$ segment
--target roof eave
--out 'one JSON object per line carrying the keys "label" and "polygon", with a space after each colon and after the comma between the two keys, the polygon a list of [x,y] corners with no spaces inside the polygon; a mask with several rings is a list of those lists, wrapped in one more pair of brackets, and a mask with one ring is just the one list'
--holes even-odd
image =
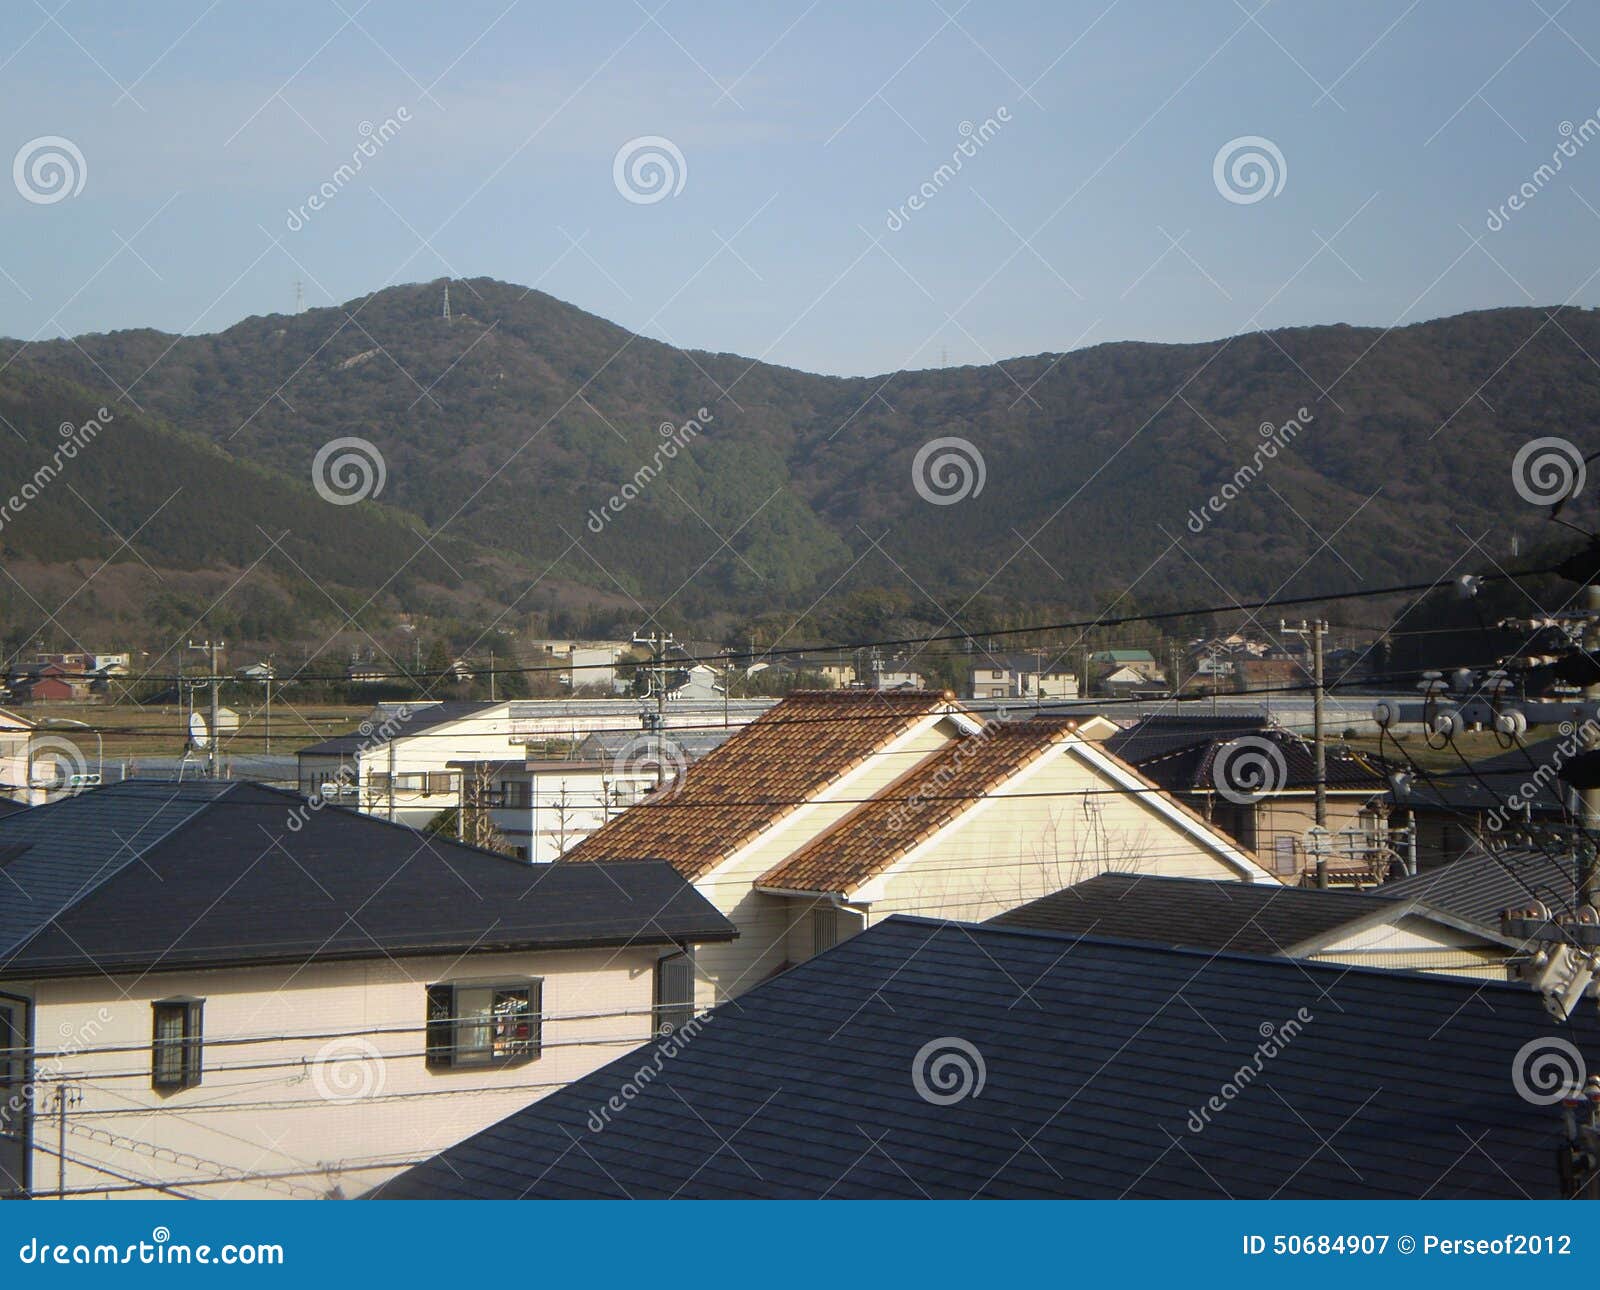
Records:
{"label": "roof eave", "polygon": [[245,954],[215,952],[189,959],[170,954],[160,957],[79,959],[64,965],[18,961],[0,964],[0,980],[17,981],[68,979],[135,972],[149,974],[321,963],[492,953],[543,952],[731,942],[739,938],[738,930],[730,924],[726,930],[637,933],[596,938],[538,938],[503,941],[456,941],[374,949],[371,944],[311,953]]}

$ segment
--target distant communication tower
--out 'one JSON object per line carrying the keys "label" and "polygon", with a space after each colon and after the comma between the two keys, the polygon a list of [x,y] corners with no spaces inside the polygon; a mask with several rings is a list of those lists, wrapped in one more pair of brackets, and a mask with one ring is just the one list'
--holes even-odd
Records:
{"label": "distant communication tower", "polygon": [[295,308],[294,312],[297,314],[304,311],[304,300],[303,285],[301,281],[297,280],[295,284]]}
{"label": "distant communication tower", "polygon": [[447,279],[444,285],[442,317],[447,322],[451,319],[451,315],[449,295],[449,284]]}

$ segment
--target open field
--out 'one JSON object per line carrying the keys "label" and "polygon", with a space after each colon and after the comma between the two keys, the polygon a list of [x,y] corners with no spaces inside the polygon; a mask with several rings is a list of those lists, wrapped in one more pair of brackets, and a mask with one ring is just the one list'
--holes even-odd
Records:
{"label": "open field", "polygon": [[[187,731],[187,711],[174,705],[153,706],[76,704],[36,704],[15,709],[20,716],[54,730],[79,744],[87,758],[112,761],[152,757],[175,757],[184,753]],[[287,755],[310,743],[353,730],[371,710],[368,706],[314,704],[302,706],[274,698],[270,721],[270,752]],[[269,751],[267,718],[263,704],[225,704],[239,714],[240,728],[223,739],[224,754],[259,754]]]}

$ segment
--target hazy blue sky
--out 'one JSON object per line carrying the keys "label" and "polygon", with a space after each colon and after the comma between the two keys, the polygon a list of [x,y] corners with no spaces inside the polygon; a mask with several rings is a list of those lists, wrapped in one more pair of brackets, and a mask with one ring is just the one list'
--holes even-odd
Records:
{"label": "hazy blue sky", "polygon": [[[69,139],[85,159],[83,190],[55,202],[28,202],[14,184],[0,187],[0,334],[27,338],[140,326],[210,332],[252,314],[290,311],[298,278],[311,305],[346,300],[390,283],[480,274],[532,285],[656,338],[828,372],[861,373],[1065,349],[1110,339],[1195,340],[1257,327],[1340,321],[1386,325],[1501,304],[1600,300],[1600,138],[1580,146],[1600,93],[1600,11],[1555,0],[1092,3],[621,3],[155,0],[142,4],[15,0],[0,15],[7,157],[42,135]],[[682,190],[653,204],[626,201],[612,179],[617,150],[640,135],[668,138],[685,160]],[[1244,135],[1269,139],[1284,159],[1282,190],[1251,203],[1225,200],[1213,179],[1218,149]],[[356,152],[363,121],[378,126],[404,109],[410,119],[296,232],[289,217]],[[947,183],[932,178],[966,136],[992,117],[998,127]],[[1526,182],[1536,194],[1491,233],[1487,215]],[[1559,174],[1533,177],[1561,143],[1564,121],[1576,130]],[[927,181],[938,189],[921,210],[889,219]]]}

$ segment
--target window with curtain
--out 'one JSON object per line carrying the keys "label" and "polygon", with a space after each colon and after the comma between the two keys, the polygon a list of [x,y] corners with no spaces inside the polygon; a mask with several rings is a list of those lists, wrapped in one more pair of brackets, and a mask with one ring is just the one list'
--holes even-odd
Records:
{"label": "window with curtain", "polygon": [[189,998],[177,998],[153,1002],[152,1085],[159,1090],[175,1091],[200,1085],[202,1076],[203,1012],[204,1000]]}
{"label": "window with curtain", "polygon": [[428,986],[426,1063],[430,1068],[447,1069],[513,1065],[535,1060],[540,1054],[542,1035],[542,981],[534,978],[514,981],[441,983]]}

